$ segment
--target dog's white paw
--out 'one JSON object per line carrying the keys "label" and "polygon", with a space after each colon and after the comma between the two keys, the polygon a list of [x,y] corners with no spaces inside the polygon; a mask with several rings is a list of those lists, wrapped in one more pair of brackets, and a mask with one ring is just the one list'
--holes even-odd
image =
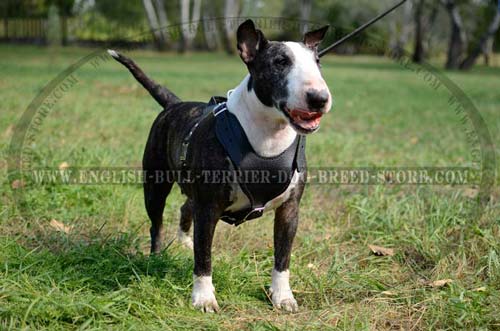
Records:
{"label": "dog's white paw", "polygon": [[294,297],[289,284],[289,272],[288,270],[280,272],[273,270],[272,275],[272,284],[270,288],[271,298],[273,304],[276,308],[284,310],[290,312],[298,312],[298,305]]}
{"label": "dog's white paw", "polygon": [[217,301],[215,297],[215,289],[212,283],[212,276],[193,276],[194,278],[192,296],[192,303],[195,308],[199,309],[203,312],[211,312],[209,313],[218,312],[219,308]]}
{"label": "dog's white paw", "polygon": [[181,244],[190,249],[193,250],[193,241],[189,234],[179,229],[177,234],[177,238]]}

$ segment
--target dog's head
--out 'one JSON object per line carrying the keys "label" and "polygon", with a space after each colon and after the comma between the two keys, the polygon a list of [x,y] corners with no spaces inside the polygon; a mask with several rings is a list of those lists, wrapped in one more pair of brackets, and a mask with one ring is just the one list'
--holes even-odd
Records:
{"label": "dog's head", "polygon": [[302,42],[284,42],[268,41],[260,30],[256,29],[252,20],[247,20],[239,26],[237,33],[237,40],[240,57],[247,66],[250,74],[248,85],[249,91],[253,89],[258,98],[264,105],[271,107],[285,117],[297,132],[303,134],[312,133],[319,128],[321,116],[329,111],[332,105],[332,99],[330,91],[321,74],[318,53],[318,46],[328,30],[328,26],[306,33]]}

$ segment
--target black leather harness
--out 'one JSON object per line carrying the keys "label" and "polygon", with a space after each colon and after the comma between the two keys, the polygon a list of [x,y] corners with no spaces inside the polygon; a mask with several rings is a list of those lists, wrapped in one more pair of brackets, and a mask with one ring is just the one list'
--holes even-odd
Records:
{"label": "black leather harness", "polygon": [[305,136],[298,135],[294,142],[282,153],[273,157],[262,157],[255,152],[235,115],[228,111],[226,105],[226,98],[220,97],[212,97],[207,107],[207,112],[203,117],[193,128],[184,140],[181,160],[184,164],[190,138],[200,122],[209,116],[215,116],[215,128],[216,136],[226,152],[236,171],[237,181],[240,187],[249,200],[250,204],[247,208],[233,212],[226,211],[221,218],[225,222],[236,225],[262,216],[266,204],[286,191],[290,184],[295,172],[304,172],[305,164]]}

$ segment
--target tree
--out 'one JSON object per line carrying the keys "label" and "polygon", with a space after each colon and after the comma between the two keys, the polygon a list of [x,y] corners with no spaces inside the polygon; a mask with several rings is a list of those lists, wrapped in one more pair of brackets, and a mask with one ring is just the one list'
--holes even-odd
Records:
{"label": "tree", "polygon": [[425,0],[417,0],[415,11],[415,46],[413,56],[412,58],[414,62],[419,63],[423,62],[424,56],[424,48],[423,44],[424,26],[423,18],[424,4]]}
{"label": "tree", "polygon": [[428,35],[436,19],[438,11],[438,7],[434,1],[430,2],[427,0],[416,0],[414,17],[415,23],[415,37],[414,50],[412,60],[417,63],[421,63],[427,56],[429,39]]}
{"label": "tree", "polygon": [[166,13],[162,0],[155,0],[156,8],[153,4],[152,0],[143,0],[143,4],[146,14],[149,26],[155,42],[157,49],[161,51],[165,49],[168,45],[169,40],[168,35],[165,30],[168,24]]}
{"label": "tree", "polygon": [[407,1],[404,6],[402,15],[397,15],[389,16],[387,19],[389,23],[390,35],[390,39],[389,46],[391,50],[391,54],[394,54],[395,57],[399,57],[403,55],[404,48],[408,43],[411,33],[413,29],[413,14],[412,16],[413,8],[413,1]]}
{"label": "tree", "polygon": [[214,7],[214,3],[210,3],[206,0],[203,4],[202,16],[203,18],[203,31],[206,44],[208,50],[212,51],[218,49],[220,44],[220,39],[219,32],[216,19],[216,8]]}
{"label": "tree", "polygon": [[235,50],[234,47],[234,37],[238,24],[237,19],[236,19],[239,15],[240,5],[238,0],[225,0],[224,9],[224,45],[225,51],[229,54],[234,54]]}
{"label": "tree", "polygon": [[191,0],[180,0],[181,6],[181,41],[179,51],[184,52],[191,48],[192,42],[195,37],[196,36],[200,20],[201,6],[201,0],[194,0],[192,10],[192,14],[190,8]]}
{"label": "tree", "polygon": [[[454,69],[469,70],[476,62],[478,57],[487,51],[500,27],[500,4],[498,4],[494,15],[485,32],[480,36],[476,46],[467,55],[467,42],[465,25],[460,14],[458,1],[454,0],[441,0],[449,15],[451,23],[451,32],[448,53],[448,58],[446,64],[446,69]],[[478,13],[475,17],[475,22],[476,28],[481,26],[482,21],[485,17],[484,13]],[[486,5],[487,10],[490,2],[486,1],[477,1],[476,5]]]}
{"label": "tree", "polygon": [[49,9],[54,6],[56,7],[59,15],[62,16],[73,16],[73,8],[75,4],[75,0],[46,0],[42,1],[24,0],[2,0],[1,8],[3,11],[4,17],[10,17],[14,18],[27,17],[33,18],[34,17],[47,17],[49,13]]}
{"label": "tree", "polygon": [[478,57],[482,54],[484,54],[486,59],[486,63],[488,64],[489,49],[491,49],[496,32],[500,29],[500,0],[497,8],[496,13],[489,26],[487,30],[481,38],[478,44],[460,65],[460,69],[464,70],[468,70],[472,68],[476,62]]}
{"label": "tree", "polygon": [[304,34],[309,31],[309,25],[308,23],[311,17],[312,1],[313,0],[301,0],[300,3],[300,19],[302,24],[301,25],[301,33]]}
{"label": "tree", "polygon": [[446,9],[448,13],[450,19],[451,25],[451,33],[449,43],[447,59],[446,66],[447,69],[458,69],[460,65],[464,52],[467,46],[467,40],[466,35],[465,28],[459,9],[455,0],[441,0],[441,2]]}
{"label": "tree", "polygon": [[47,41],[49,45],[54,46],[58,46],[62,45],[62,38],[61,23],[58,6],[52,4],[49,8],[48,12],[47,35]]}

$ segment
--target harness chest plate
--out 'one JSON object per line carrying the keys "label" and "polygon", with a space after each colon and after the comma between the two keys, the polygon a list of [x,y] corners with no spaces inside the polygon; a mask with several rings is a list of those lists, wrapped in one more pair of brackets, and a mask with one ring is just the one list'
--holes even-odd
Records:
{"label": "harness chest plate", "polygon": [[[247,221],[262,216],[266,204],[286,191],[290,184],[295,172],[302,172],[305,167],[305,136],[298,135],[294,142],[282,153],[273,157],[262,157],[255,152],[235,115],[228,111],[225,103],[226,99],[221,97],[213,97],[207,107],[215,118],[215,130],[217,138],[223,147],[228,157],[236,170],[234,175],[237,183],[250,202],[250,207],[234,212],[226,211],[220,219],[235,226]],[[187,149],[190,137],[198,125],[195,125],[184,141],[183,148]]]}

